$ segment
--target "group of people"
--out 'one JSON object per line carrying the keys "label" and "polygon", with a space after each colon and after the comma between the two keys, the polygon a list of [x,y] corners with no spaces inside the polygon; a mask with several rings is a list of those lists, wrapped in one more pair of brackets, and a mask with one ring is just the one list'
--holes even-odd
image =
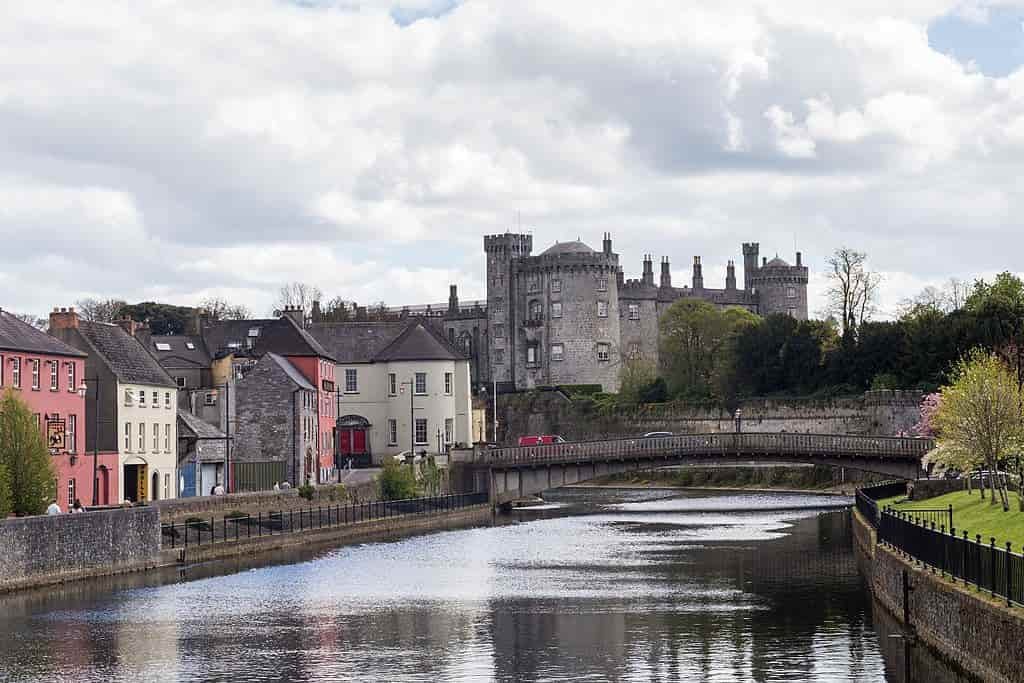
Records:
{"label": "group of people", "polygon": [[[88,511],[81,503],[78,498],[74,499],[72,507],[69,513],[83,513]],[[62,514],[62,511],[58,504],[54,501],[48,507],[46,513],[48,515],[57,515]]]}

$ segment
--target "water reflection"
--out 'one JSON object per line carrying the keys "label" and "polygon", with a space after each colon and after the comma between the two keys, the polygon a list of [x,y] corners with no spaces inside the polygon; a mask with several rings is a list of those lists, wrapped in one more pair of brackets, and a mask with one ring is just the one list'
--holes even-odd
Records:
{"label": "water reflection", "polygon": [[871,622],[871,609],[856,572],[848,514],[820,514],[820,508],[837,502],[824,496],[704,495],[570,490],[556,494],[565,507],[520,512],[496,525],[275,558],[292,563],[248,567],[244,562],[190,568],[187,581],[173,575],[133,577],[0,599],[0,628],[7,635],[0,679],[104,681],[109,680],[401,680],[424,681],[531,680],[883,681],[888,671]]}

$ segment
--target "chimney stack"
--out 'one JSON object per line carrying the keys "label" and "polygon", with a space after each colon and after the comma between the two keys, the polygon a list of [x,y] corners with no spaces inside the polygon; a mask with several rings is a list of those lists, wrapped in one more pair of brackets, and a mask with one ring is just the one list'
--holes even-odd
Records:
{"label": "chimney stack", "polygon": [[304,328],[304,312],[302,306],[296,306],[286,305],[282,312],[282,316],[290,318],[294,322],[301,328]]}
{"label": "chimney stack", "polygon": [[130,336],[134,338],[137,327],[137,323],[129,317],[122,317],[114,322],[120,327]]}
{"label": "chimney stack", "polygon": [[669,257],[664,256],[661,261],[660,284],[661,288],[672,288]]}
{"label": "chimney stack", "polygon": [[801,252],[797,251],[796,254],[796,266],[802,266],[802,256]]}
{"label": "chimney stack", "polygon": [[644,285],[652,286],[654,285],[653,270],[653,263],[651,255],[645,255],[643,263],[643,269],[642,280]]}
{"label": "chimney stack", "polygon": [[703,289],[703,281],[701,260],[701,256],[694,256],[693,268],[692,285],[694,290],[699,290]]}
{"label": "chimney stack", "polygon": [[603,246],[603,253],[606,255],[611,255],[612,251],[612,241],[610,232],[604,233]]}
{"label": "chimney stack", "polygon": [[726,290],[731,291],[736,291],[735,263],[731,260],[727,261],[726,286]]}
{"label": "chimney stack", "polygon": [[767,257],[762,257],[762,268],[767,266]]}
{"label": "chimney stack", "polygon": [[57,308],[55,307],[49,316],[49,330],[51,334],[59,330],[72,329],[77,329],[79,326],[79,319],[74,307],[66,308]]}
{"label": "chimney stack", "polygon": [[458,312],[459,308],[459,304],[457,292],[457,285],[451,283],[450,288],[450,292],[448,306],[449,313],[453,314]]}

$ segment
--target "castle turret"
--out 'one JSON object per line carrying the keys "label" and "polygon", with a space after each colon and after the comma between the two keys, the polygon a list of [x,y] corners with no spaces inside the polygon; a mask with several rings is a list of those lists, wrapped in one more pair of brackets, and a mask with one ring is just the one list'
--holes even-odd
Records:
{"label": "castle turret", "polygon": [[766,259],[754,278],[753,284],[757,291],[758,311],[763,317],[773,314],[785,314],[799,320],[806,320],[808,315],[807,287],[808,281],[808,269],[802,265],[802,257],[797,254],[797,265],[791,265],[777,256],[771,260]]}
{"label": "castle turret", "polygon": [[643,263],[643,271],[642,280],[644,285],[649,286],[654,286],[653,265],[652,257],[649,255],[645,255]]}
{"label": "castle turret", "polygon": [[726,283],[726,291],[736,291],[736,285],[735,266],[733,261],[731,260],[727,261]]}
{"label": "castle turret", "polygon": [[703,290],[703,281],[701,259],[700,255],[694,257],[693,267],[692,286],[694,290]]}
{"label": "castle turret", "polygon": [[665,256],[661,261],[660,284],[660,288],[672,288],[671,279],[670,266],[669,257]]}
{"label": "castle turret", "polygon": [[753,284],[758,268],[759,243],[742,243],[742,251],[744,259],[744,287],[745,291],[750,292],[753,288]]}
{"label": "castle turret", "polygon": [[[513,299],[513,264],[519,259],[530,256],[532,251],[532,236],[525,234],[506,233],[484,236],[484,247],[487,259],[486,274],[487,280],[488,350],[493,380],[502,383],[513,382],[515,303]],[[487,377],[481,377],[481,381],[487,381]]]}

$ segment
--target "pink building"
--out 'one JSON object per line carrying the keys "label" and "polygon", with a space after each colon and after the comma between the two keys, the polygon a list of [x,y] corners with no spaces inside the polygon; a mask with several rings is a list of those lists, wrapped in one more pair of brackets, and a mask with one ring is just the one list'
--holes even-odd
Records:
{"label": "pink building", "polygon": [[[93,489],[94,454],[88,447],[86,436],[87,429],[85,404],[87,395],[92,396],[93,388],[85,389],[85,354],[21,320],[14,315],[0,309],[0,391],[13,390],[28,405],[48,443],[56,476],[56,501],[67,512],[77,497],[86,507],[94,502]],[[96,478],[99,483],[96,500],[100,504],[111,503],[111,492],[117,490],[117,453],[100,453],[96,463]]]}
{"label": "pink building", "polygon": [[[285,355],[286,359],[317,389],[318,432],[317,437],[317,464],[319,471],[318,482],[326,482],[331,480],[336,466],[335,451],[336,402],[337,398],[334,375],[335,361],[323,351],[321,355]],[[314,348],[318,351],[322,350],[318,343]]]}

